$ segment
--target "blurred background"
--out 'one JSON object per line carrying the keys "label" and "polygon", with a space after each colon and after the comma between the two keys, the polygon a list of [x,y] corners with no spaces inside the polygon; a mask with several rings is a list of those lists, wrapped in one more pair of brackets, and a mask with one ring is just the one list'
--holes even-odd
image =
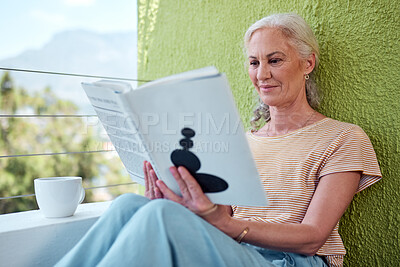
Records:
{"label": "blurred background", "polygon": [[27,1],[3,0],[0,12],[0,82],[1,89],[0,96],[0,214],[33,209],[37,209],[36,202],[34,197],[33,180],[39,177],[64,176],[82,176],[86,192],[85,202],[110,200],[123,192],[132,192],[141,193],[144,189],[131,181],[80,85],[84,81],[89,82],[105,78],[128,78],[132,86],[136,88],[137,68],[137,10],[136,1],[122,0],[67,0],[53,1],[49,0]]}

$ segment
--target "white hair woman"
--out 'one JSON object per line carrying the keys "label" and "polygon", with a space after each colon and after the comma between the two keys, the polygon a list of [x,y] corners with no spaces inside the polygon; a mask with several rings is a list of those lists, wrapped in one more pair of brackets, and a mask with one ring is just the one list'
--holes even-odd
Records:
{"label": "white hair woman", "polygon": [[147,198],[131,194],[126,194],[116,199],[110,208],[76,246],[59,262],[59,266],[129,265],[136,266],[342,266],[345,250],[338,232],[338,223],[354,195],[380,179],[381,175],[372,145],[362,129],[355,125],[330,119],[315,110],[316,88],[313,82],[313,72],[318,63],[318,45],[310,28],[302,18],[294,14],[278,14],[264,18],[250,27],[245,36],[245,43],[248,60],[248,72],[263,107],[256,109],[255,126],[262,117],[264,125],[251,131],[247,135],[270,205],[266,207],[223,206],[212,203],[203,192],[193,176],[183,167],[171,167],[170,170],[178,183],[182,196],[176,195],[158,178],[148,161],[144,163]]}
{"label": "white hair woman", "polygon": [[[292,47],[296,49],[297,52],[302,59],[306,59],[313,54],[315,58],[315,65],[311,72],[305,75],[305,90],[307,101],[313,109],[317,108],[319,104],[319,97],[314,75],[315,70],[318,66],[319,62],[319,50],[318,43],[311,29],[303,18],[295,14],[275,14],[262,19],[253,24],[247,31],[244,36],[245,54],[248,55],[248,49],[251,38],[255,31],[262,29],[269,28],[279,29],[287,39]],[[259,106],[254,111],[254,117],[251,122],[253,129],[257,128],[257,121],[261,119],[265,122],[270,121],[270,115],[269,106],[259,99]]]}

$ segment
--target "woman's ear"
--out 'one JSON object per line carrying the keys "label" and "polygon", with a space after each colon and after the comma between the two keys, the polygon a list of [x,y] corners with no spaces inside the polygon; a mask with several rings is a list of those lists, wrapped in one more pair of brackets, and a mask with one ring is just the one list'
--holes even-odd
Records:
{"label": "woman's ear", "polygon": [[306,60],[306,64],[305,69],[306,73],[311,73],[315,67],[315,55],[313,52]]}

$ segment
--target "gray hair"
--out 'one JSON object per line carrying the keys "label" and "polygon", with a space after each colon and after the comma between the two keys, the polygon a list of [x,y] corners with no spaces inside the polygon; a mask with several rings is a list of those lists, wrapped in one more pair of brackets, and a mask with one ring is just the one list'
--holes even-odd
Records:
{"label": "gray hair", "polygon": [[[284,13],[282,14],[275,14],[265,17],[251,25],[245,34],[244,39],[245,50],[246,54],[249,42],[254,32],[260,29],[267,28],[277,28],[282,32],[284,36],[288,38],[290,44],[296,49],[301,58],[307,59],[313,52],[315,55],[315,70],[319,63],[319,47],[315,36],[310,27],[304,19],[298,15],[293,13]],[[314,70],[309,74],[309,78],[305,84],[307,100],[309,104],[312,108],[317,108],[319,104],[319,100],[318,91],[314,75]],[[251,125],[254,130],[258,127],[258,122],[261,118],[267,123],[270,119],[270,115],[269,106],[263,103],[258,96],[258,105],[254,111],[254,116],[251,121]]]}

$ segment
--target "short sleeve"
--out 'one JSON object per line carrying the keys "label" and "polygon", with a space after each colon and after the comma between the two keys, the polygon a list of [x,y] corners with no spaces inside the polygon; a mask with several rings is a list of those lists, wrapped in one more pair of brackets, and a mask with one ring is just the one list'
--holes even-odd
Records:
{"label": "short sleeve", "polygon": [[236,211],[238,206],[236,205],[231,205],[232,210],[232,214],[234,214]]}
{"label": "short sleeve", "polygon": [[380,180],[382,176],[380,170],[376,155],[370,140],[364,131],[359,127],[355,125],[351,125],[353,126],[341,132],[333,142],[329,146],[325,154],[325,158],[324,163],[320,171],[320,177],[337,172],[354,171],[360,171],[362,174],[359,186],[357,190],[357,193]]}

